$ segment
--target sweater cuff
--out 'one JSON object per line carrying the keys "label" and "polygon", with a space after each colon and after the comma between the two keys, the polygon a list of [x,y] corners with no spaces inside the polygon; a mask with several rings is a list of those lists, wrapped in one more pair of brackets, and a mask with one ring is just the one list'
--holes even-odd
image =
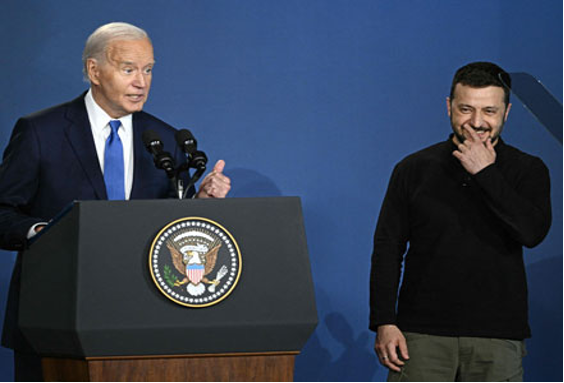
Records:
{"label": "sweater cuff", "polygon": [[499,173],[498,167],[497,166],[495,162],[494,162],[483,169],[474,175],[473,176],[474,179],[481,185],[488,184],[492,178],[498,177]]}
{"label": "sweater cuff", "polygon": [[382,325],[397,325],[396,320],[396,316],[395,314],[391,314],[389,315],[383,316],[379,318],[377,318],[371,317],[369,323],[369,329],[375,332],[377,332],[377,328]]}

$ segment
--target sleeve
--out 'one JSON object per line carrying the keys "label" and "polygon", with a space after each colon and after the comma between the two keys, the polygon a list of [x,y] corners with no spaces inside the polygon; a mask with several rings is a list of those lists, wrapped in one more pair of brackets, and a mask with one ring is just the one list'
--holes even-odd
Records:
{"label": "sleeve", "polygon": [[8,145],[4,153],[3,160],[0,166],[0,248],[8,250],[20,250],[25,247],[28,230],[36,223],[44,221],[44,219],[28,215],[30,205],[37,191],[39,175],[39,148],[38,141],[31,122],[25,119],[19,119],[15,126]]}
{"label": "sleeve", "polygon": [[502,221],[512,238],[524,246],[531,248],[539,244],[547,234],[551,224],[550,179],[548,170],[540,158],[532,157],[531,161],[527,164],[515,185],[510,185],[505,178],[495,162],[475,175],[474,179],[480,187],[486,202],[493,213]]}
{"label": "sleeve", "polygon": [[370,278],[370,321],[369,328],[377,332],[377,327],[384,324],[396,324],[396,306],[403,256],[407,246],[409,231],[409,214],[408,201],[405,183],[405,177],[402,173],[400,164],[394,170],[389,183],[385,198],[382,205],[374,237],[374,247],[373,251]]}

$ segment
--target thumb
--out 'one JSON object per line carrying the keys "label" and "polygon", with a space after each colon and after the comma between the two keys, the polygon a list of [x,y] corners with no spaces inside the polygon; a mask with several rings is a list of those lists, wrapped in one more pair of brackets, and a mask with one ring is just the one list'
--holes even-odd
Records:
{"label": "thumb", "polygon": [[214,172],[218,173],[222,173],[225,166],[225,161],[223,160],[218,160],[214,166],[213,171]]}

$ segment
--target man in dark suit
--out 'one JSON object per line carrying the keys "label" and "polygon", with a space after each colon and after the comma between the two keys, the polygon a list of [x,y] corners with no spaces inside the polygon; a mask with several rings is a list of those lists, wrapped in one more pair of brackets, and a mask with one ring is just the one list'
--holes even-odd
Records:
{"label": "man in dark suit", "polygon": [[[149,128],[159,134],[166,150],[172,151],[177,164],[183,161],[184,154],[178,149],[174,139],[175,129],[157,118],[141,111],[150,91],[154,61],[152,44],[145,31],[127,23],[110,23],[97,29],[87,40],[83,55],[84,72],[90,83],[90,89],[73,101],[21,118],[17,122],[0,166],[0,247],[9,250],[23,250],[30,238],[47,225],[48,221],[74,200],[137,199],[169,198],[174,196],[173,187],[165,172],[155,168],[151,154],[145,150],[141,138],[143,132]],[[42,380],[40,361],[17,327],[21,256],[18,255],[11,283],[2,341],[2,345],[15,349],[16,380]],[[230,189],[230,179],[223,174],[224,161],[220,160],[202,182],[195,198],[224,198]]]}

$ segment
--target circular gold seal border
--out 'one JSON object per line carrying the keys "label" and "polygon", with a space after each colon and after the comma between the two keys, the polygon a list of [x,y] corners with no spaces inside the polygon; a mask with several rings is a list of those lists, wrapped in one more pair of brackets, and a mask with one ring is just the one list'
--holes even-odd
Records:
{"label": "circular gold seal border", "polygon": [[[212,220],[202,217],[184,217],[186,218],[181,218],[169,223],[162,229],[159,232],[155,237],[151,245],[149,256],[149,269],[154,283],[162,294],[169,299],[180,305],[187,306],[185,307],[201,308],[208,307],[219,303],[229,296],[237,285],[242,271],[242,259],[240,249],[235,239],[228,230],[220,224]],[[154,274],[152,265],[153,255],[153,251],[157,241],[166,230],[178,223],[185,221],[189,221],[191,220],[201,220],[212,224],[218,227],[226,233],[234,245],[237,253],[239,264],[238,272],[234,282],[230,288],[225,294],[215,301],[206,304],[196,305],[183,302],[175,299],[165,292],[156,279]]]}

